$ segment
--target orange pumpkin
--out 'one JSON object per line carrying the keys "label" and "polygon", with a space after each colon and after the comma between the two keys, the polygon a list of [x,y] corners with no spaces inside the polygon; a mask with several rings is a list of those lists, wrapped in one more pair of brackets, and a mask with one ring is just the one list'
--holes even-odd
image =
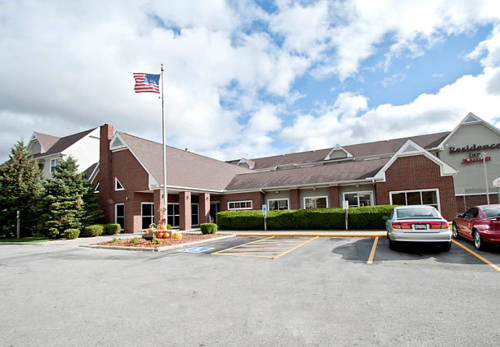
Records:
{"label": "orange pumpkin", "polygon": [[167,231],[163,234],[165,234],[165,238],[167,239],[171,237],[172,236],[170,231]]}
{"label": "orange pumpkin", "polygon": [[159,230],[166,230],[166,226],[163,224],[162,223],[159,227]]}

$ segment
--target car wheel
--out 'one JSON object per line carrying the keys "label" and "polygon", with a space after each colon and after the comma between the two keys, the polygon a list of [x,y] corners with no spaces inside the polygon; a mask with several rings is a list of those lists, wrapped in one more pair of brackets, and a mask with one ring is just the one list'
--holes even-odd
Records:
{"label": "car wheel", "polygon": [[389,239],[389,247],[391,250],[395,250],[397,248],[397,244],[396,242]]}
{"label": "car wheel", "polygon": [[447,243],[445,243],[441,245],[441,247],[442,251],[447,252],[449,252],[451,248],[451,242]]}
{"label": "car wheel", "polygon": [[452,229],[452,235],[454,239],[459,239],[459,234],[457,225],[454,223],[453,222]]}
{"label": "car wheel", "polygon": [[484,244],[479,232],[475,231],[473,237],[474,235],[474,245],[476,249],[480,250],[484,249]]}

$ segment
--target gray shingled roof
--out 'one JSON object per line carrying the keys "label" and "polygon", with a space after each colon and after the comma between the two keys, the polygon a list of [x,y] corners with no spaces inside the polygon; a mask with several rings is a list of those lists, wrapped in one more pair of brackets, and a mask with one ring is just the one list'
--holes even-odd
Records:
{"label": "gray shingled roof", "polygon": [[227,186],[226,189],[230,190],[249,189],[298,186],[302,185],[357,180],[372,177],[378,172],[390,158],[385,159],[333,162],[318,166],[311,167],[248,173],[236,175]]}
{"label": "gray shingled roof", "polygon": [[83,171],[83,172],[88,179],[90,179],[90,177],[99,163],[97,162],[96,162]]}
{"label": "gray shingled roof", "polygon": [[[247,173],[253,171],[214,159],[172,147],[166,145],[167,167],[167,186],[189,187],[193,188],[211,190],[223,190],[233,178],[237,174]],[[163,182],[162,157],[162,144],[147,140],[122,132],[117,132],[120,136],[129,146],[138,159],[160,184]]]}
{"label": "gray shingled roof", "polygon": [[[74,134],[63,137],[57,138],[57,141],[53,142],[48,148],[43,145],[46,152],[35,155],[34,158],[47,155],[60,153],[84,137],[96,129],[97,128],[91,128],[93,129],[86,130],[79,133]],[[51,141],[54,141],[55,136],[44,134],[36,133],[38,138],[41,142],[39,135],[42,135],[43,141],[48,141],[46,145],[49,145]]]}
{"label": "gray shingled roof", "polygon": [[[428,149],[436,147],[450,132],[442,132],[438,133],[417,136],[386,140],[366,143],[342,146],[355,157],[368,156],[384,154],[390,154],[395,153],[409,138],[423,148]],[[296,163],[308,163],[322,161],[328,154],[332,148],[326,148],[312,151],[300,152],[252,159],[255,163],[254,169],[270,168],[275,166]],[[232,164],[238,164],[239,160],[227,161]]]}

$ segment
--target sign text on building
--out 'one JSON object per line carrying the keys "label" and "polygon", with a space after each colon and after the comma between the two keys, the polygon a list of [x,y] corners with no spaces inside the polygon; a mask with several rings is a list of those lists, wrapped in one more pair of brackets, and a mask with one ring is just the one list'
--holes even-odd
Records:
{"label": "sign text on building", "polygon": [[476,145],[477,144],[462,146],[464,147],[456,147],[450,146],[449,149],[449,153],[451,154],[455,153],[470,152],[485,150],[498,149],[500,149],[500,143],[496,143],[498,144],[494,144]]}

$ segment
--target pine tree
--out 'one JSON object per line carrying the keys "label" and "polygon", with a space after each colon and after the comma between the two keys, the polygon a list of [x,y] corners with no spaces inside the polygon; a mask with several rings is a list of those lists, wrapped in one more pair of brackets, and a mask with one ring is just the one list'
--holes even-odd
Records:
{"label": "pine tree", "polygon": [[16,233],[16,211],[20,211],[21,236],[30,236],[36,229],[36,223],[39,210],[39,199],[42,192],[42,179],[38,165],[21,139],[11,150],[8,161],[0,166],[0,232],[9,236],[14,236]]}
{"label": "pine tree", "polygon": [[84,204],[83,200],[84,186],[84,179],[83,175],[78,173],[76,161],[70,156],[65,160],[61,160],[59,165],[55,170],[53,174],[53,179],[47,180],[45,185],[44,206],[44,213],[41,218],[39,225],[40,231],[51,238],[55,238],[62,237],[65,229],[80,229],[82,226],[82,217],[84,213]]}
{"label": "pine tree", "polygon": [[85,177],[83,177],[83,187],[84,189],[82,198],[84,203],[84,209],[81,221],[83,226],[87,226],[95,224],[101,223],[103,218],[103,213],[94,194],[94,189],[89,180]]}

